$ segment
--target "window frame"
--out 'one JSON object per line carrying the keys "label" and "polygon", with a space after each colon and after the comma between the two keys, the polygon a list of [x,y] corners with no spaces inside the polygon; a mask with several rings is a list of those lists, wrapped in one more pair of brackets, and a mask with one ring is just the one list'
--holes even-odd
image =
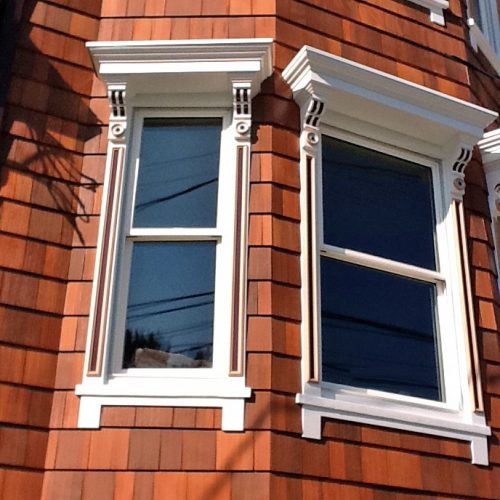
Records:
{"label": "window frame", "polygon": [[[438,222],[444,220],[444,206],[440,188],[444,179],[443,171],[439,162],[413,152],[404,151],[386,144],[381,144],[364,137],[340,131],[326,124],[322,124],[320,128],[323,136],[333,137],[349,143],[415,163],[431,169],[435,225],[436,271],[430,270],[390,259],[349,249],[338,248],[333,259],[355,265],[360,265],[368,269],[381,271],[391,275],[397,275],[427,283],[436,284],[436,318],[442,389],[444,393],[444,401],[436,401],[373,389],[368,389],[322,381],[320,376],[320,383],[327,393],[341,393],[345,396],[351,395],[356,398],[362,398],[365,404],[376,405],[379,398],[396,405],[405,404],[422,408],[458,411],[460,407],[461,395],[459,366],[457,362],[458,356],[455,334],[449,333],[456,330],[451,303],[453,299],[447,291],[447,284],[449,273],[448,265],[450,250],[445,225]],[[317,249],[314,253],[317,271],[316,296],[316,313],[321,319],[321,292],[320,263],[325,245],[323,238],[323,222],[322,155],[319,154],[316,167],[316,207],[315,211],[317,219]],[[321,328],[318,322],[319,346],[322,345]],[[318,350],[319,367],[322,368],[321,349]],[[439,326],[443,324],[447,325],[448,334]],[[321,151],[322,139],[320,139],[319,150]]]}
{"label": "window frame", "polygon": [[[316,267],[318,275],[315,294],[317,298],[317,314],[321,319],[321,268],[320,261],[325,249],[330,252],[334,260],[364,267],[368,269],[381,271],[391,275],[396,275],[436,285],[436,307],[435,318],[436,322],[440,379],[444,396],[444,401],[436,401],[431,406],[444,409],[459,410],[461,395],[460,385],[456,383],[460,378],[457,360],[458,356],[455,336],[449,332],[455,329],[452,303],[453,299],[447,291],[447,276],[449,272],[450,249],[447,243],[445,225],[438,222],[444,220],[444,203],[440,188],[445,180],[440,163],[411,151],[406,151],[359,136],[341,131],[327,124],[320,124],[321,136],[318,148],[322,152],[322,137],[327,136],[427,167],[431,172],[434,209],[436,260],[436,271],[355,250],[329,246],[324,241],[323,221],[322,154],[318,155],[316,169],[316,206],[312,211],[317,217],[317,236]],[[377,394],[389,401],[422,404],[422,398],[408,396],[371,389],[365,389],[322,381],[320,383],[328,390],[340,390],[345,393],[350,392],[354,395]],[[318,322],[318,342],[321,347],[321,329]],[[319,350],[319,367],[322,367],[321,350]],[[447,324],[448,328],[442,328],[441,324]],[[426,405],[432,400],[424,400]]]}
{"label": "window frame", "polygon": [[[259,92],[261,83],[272,73],[272,39],[227,39],[222,40],[143,41],[93,42],[87,44],[99,77],[106,85],[110,108],[106,165],[89,325],[82,383],[76,386],[75,391],[80,398],[78,424],[79,428],[99,428],[102,406],[155,406],[220,408],[222,412],[221,428],[225,431],[243,431],[245,402],[251,395],[251,388],[246,385],[244,348],[245,344],[246,288],[246,246],[248,227],[249,174],[251,141],[251,98]],[[215,287],[220,299],[215,311],[218,326],[214,325],[214,343],[217,339],[219,353],[211,369],[122,369],[122,350],[120,342],[112,342],[112,318],[118,302],[122,312],[129,296],[120,285],[129,279],[127,262],[119,262],[120,247],[124,242],[127,220],[132,223],[134,181],[130,179],[136,175],[142,125],[144,116],[223,117],[219,162],[219,173],[217,227],[200,231],[208,238],[216,238],[218,229],[224,229],[222,245],[217,249]],[[195,236],[193,228],[182,228],[176,236],[187,241]],[[227,208],[228,188],[231,193],[230,211]]]}
{"label": "window frame", "polygon": [[[295,401],[302,406],[302,436],[313,439],[321,439],[323,419],[337,419],[469,441],[473,463],[488,464],[487,437],[491,433],[484,416],[466,242],[463,205],[462,201],[465,188],[464,169],[472,155],[472,147],[482,135],[484,128],[496,117],[496,113],[391,75],[305,45],[284,70],[283,75],[301,109],[302,127],[300,143],[301,172],[302,318],[302,388]],[[319,228],[315,210],[318,206],[318,166],[321,162],[320,135],[325,129],[345,140],[404,157],[417,159],[416,163],[435,162],[440,169],[439,185],[433,195],[439,194],[444,211],[443,220],[438,221],[445,249],[438,248],[440,271],[445,277],[452,313],[441,319],[441,324],[448,320],[454,323],[453,334],[445,335],[455,346],[456,358],[451,364],[459,370],[460,376],[456,383],[459,387],[454,398],[450,393],[445,403],[366,389],[321,384],[318,355],[320,344],[318,324],[320,316],[318,295],[319,273]],[[448,386],[454,382],[451,378],[444,383]]]}
{"label": "window frame", "polygon": [[[228,365],[228,351],[223,347],[230,342],[230,316],[227,312],[227,297],[231,297],[233,280],[232,249],[234,244],[233,221],[231,214],[235,214],[235,170],[231,169],[234,145],[232,140],[231,117],[230,111],[216,108],[158,109],[136,108],[131,122],[132,134],[130,141],[130,153],[124,181],[124,204],[118,236],[119,240],[117,266],[119,270],[113,288],[120,291],[115,304],[110,333],[113,340],[110,369],[110,377],[117,378],[141,377],[168,378],[216,378],[221,376],[224,367]],[[216,241],[213,341],[214,351],[212,368],[122,368],[124,341],[124,335],[118,332],[125,331],[125,325],[133,243],[142,241],[187,242]],[[220,145],[216,228],[167,228],[133,229],[134,206],[141,147],[141,136],[146,118],[222,118],[222,124]],[[221,193],[226,193],[224,200],[225,210],[222,209],[223,200]],[[156,380],[151,383],[165,384]]]}

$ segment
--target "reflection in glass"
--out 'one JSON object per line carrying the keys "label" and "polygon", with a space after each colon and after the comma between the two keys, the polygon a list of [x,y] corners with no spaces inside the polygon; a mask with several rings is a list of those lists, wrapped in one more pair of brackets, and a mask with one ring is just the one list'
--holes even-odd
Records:
{"label": "reflection in glass", "polygon": [[123,368],[199,368],[212,367],[215,262],[216,242],[140,242],[134,243],[126,320],[126,335],[123,364]]}
{"label": "reflection in glass", "polygon": [[133,223],[134,227],[216,227],[216,217],[219,159],[220,149],[221,119],[207,118],[147,118],[144,122],[141,144]]}
{"label": "reflection in glass", "polygon": [[321,258],[321,324],[322,346],[322,376],[324,381],[403,394],[435,400],[441,400],[440,382],[435,314],[436,291],[435,285],[348,264],[328,258]]}
{"label": "reflection in glass", "polygon": [[434,233],[435,221],[432,193],[432,176],[429,168],[335,139],[323,135],[323,211],[324,243],[355,250],[430,269],[436,269]]}

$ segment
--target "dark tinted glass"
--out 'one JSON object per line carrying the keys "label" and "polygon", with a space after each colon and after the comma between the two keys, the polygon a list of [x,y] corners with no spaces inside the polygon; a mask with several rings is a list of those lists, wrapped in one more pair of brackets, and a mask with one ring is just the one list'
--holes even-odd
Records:
{"label": "dark tinted glass", "polygon": [[435,324],[435,285],[426,283],[347,264],[328,258],[321,258],[321,312],[323,380],[358,387],[375,389],[436,400],[441,400],[437,348],[437,336]]}
{"label": "dark tinted glass", "polygon": [[426,167],[324,136],[323,141],[323,208],[324,241],[328,244],[359,251],[430,269],[436,269],[434,238],[435,218],[433,208],[431,170]]}
{"label": "dark tinted glass", "polygon": [[134,217],[133,221],[134,227],[216,227],[216,218],[219,160],[220,146],[221,120],[196,118],[190,119],[155,119],[145,119],[142,136],[138,178],[136,192]]}
{"label": "dark tinted glass", "polygon": [[168,367],[195,368],[212,366],[215,254],[215,242],[143,242],[134,244],[131,271],[127,312],[125,349],[123,367],[149,368]]}

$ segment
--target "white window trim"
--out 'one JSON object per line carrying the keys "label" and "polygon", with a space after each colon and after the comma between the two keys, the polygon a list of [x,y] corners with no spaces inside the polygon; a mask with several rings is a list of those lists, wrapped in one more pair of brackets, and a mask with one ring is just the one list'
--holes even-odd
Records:
{"label": "white window trim", "polygon": [[444,14],[444,10],[449,8],[449,0],[408,0],[418,5],[428,8],[430,11],[430,17],[431,21],[437,24],[444,26],[445,24]]}
{"label": "white window trim", "polygon": [[500,290],[500,127],[484,134],[483,138],[478,144],[480,150],[487,183],[489,204],[492,221],[492,229],[495,248],[495,261],[497,273],[497,281]]}
{"label": "white window trim", "polygon": [[[96,42],[88,44],[97,72],[107,85],[111,111],[108,144],[108,150],[96,263],[83,381],[75,390],[80,397],[79,428],[99,428],[102,406],[161,406],[222,408],[222,430],[241,431],[244,427],[244,402],[252,393],[245,383],[244,351],[246,288],[246,250],[248,189],[251,130],[251,97],[259,91],[261,82],[272,73],[271,39],[242,39],[144,42]],[[126,263],[119,266],[121,217],[130,218],[132,189],[126,189],[126,182],[130,184],[139,150],[140,120],[145,116],[219,116],[223,118],[219,184],[219,193],[224,193],[224,209],[220,206],[223,196],[218,196],[218,219],[216,228],[193,231],[189,229],[157,231],[162,239],[191,240],[199,237],[222,242],[218,244],[216,280],[216,301],[214,325],[214,364],[212,368],[194,369],[144,369],[122,370],[121,365],[121,352],[123,341],[112,341],[115,309],[119,319],[126,300],[126,286],[121,286],[128,278],[118,276],[120,268],[125,275]],[[143,240],[144,231],[134,229],[133,235]],[[235,194],[227,207],[229,193]]]}
{"label": "white window trim", "polygon": [[[472,147],[482,135],[484,127],[497,116],[494,112],[305,45],[284,70],[283,77],[290,85],[302,112],[301,157],[301,213],[307,214],[302,222],[302,340],[303,344],[302,391],[297,397],[297,402],[302,405],[303,436],[321,439],[321,418],[333,418],[455,438],[471,442],[473,463],[487,464],[487,437],[491,432],[485,421],[482,405],[480,382],[473,316],[463,223],[464,168],[470,159]],[[452,331],[443,335],[443,349],[455,354],[444,357],[447,398],[445,403],[320,382],[319,336],[318,244],[319,230],[313,207],[319,204],[315,177],[321,161],[320,138],[321,131],[345,140],[414,160],[423,164],[434,164],[434,178],[441,214],[437,205],[439,252],[439,272],[446,280],[446,289],[441,299],[447,312],[439,321]]]}
{"label": "white window trim", "polygon": [[500,33],[499,14],[495,0],[479,0],[480,5],[481,29],[471,14],[470,8],[468,6],[468,16],[467,23],[469,27],[469,36],[474,50],[480,50],[488,60],[499,75],[500,73]]}

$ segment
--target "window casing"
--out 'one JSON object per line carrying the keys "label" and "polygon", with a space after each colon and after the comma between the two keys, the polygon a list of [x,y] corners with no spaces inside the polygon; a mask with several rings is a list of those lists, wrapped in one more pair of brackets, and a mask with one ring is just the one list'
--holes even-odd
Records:
{"label": "window casing", "polygon": [[[139,110],[134,115],[134,128],[128,169],[125,180],[126,194],[120,241],[117,280],[114,288],[120,291],[110,329],[113,346],[113,376],[146,376],[167,377],[210,377],[228,365],[227,338],[220,332],[230,332],[230,315],[225,312],[224,297],[231,296],[232,264],[234,198],[227,195],[234,192],[235,173],[230,156],[232,141],[229,114],[214,110],[155,111]],[[153,175],[140,174],[146,170],[145,132],[154,134],[146,146],[159,143],[159,155],[148,156],[149,161],[162,161],[166,171],[171,166],[171,174],[163,182],[159,178],[154,186]],[[128,332],[142,332],[143,342],[148,340],[163,344],[138,353],[131,352],[124,360],[124,334]],[[180,147],[189,140],[190,126],[218,141],[212,149],[199,143],[191,149],[177,148],[169,154],[169,150],[177,142]],[[146,287],[149,281],[155,282],[145,293],[154,299],[143,300],[133,285]],[[166,137],[173,129],[184,130],[183,137]],[[185,298],[178,295],[183,286],[191,289]],[[194,342],[188,349],[198,348],[195,353],[183,350],[186,342]],[[170,355],[164,362],[165,368],[154,368],[162,364],[163,354]],[[158,262],[148,262],[155,254],[159,255]],[[207,155],[216,156],[209,166]],[[166,283],[162,286],[162,280],[176,283],[171,287]],[[170,330],[175,323],[180,332]],[[160,198],[154,210],[154,197]],[[188,314],[180,316],[184,307]],[[197,161],[198,153],[204,157]],[[162,261],[162,254],[168,262]],[[191,339],[185,337],[191,332]],[[168,344],[172,345],[170,354]]]}
{"label": "window casing", "polygon": [[438,324],[438,305],[444,308],[442,296],[446,287],[444,278],[437,266],[435,205],[433,179],[439,172],[437,165],[424,166],[323,135],[322,140],[322,160],[317,181],[318,191],[319,248],[321,323],[321,377],[324,384],[332,383],[388,392],[440,401],[444,399],[445,391],[441,373],[442,362]]}
{"label": "window casing", "polygon": [[271,39],[209,40],[131,42],[96,42],[88,45],[99,75],[107,85],[110,110],[108,149],[97,256],[83,379],[75,391],[80,397],[79,427],[99,428],[102,406],[171,406],[222,408],[222,430],[242,430],[244,426],[244,402],[252,393],[245,383],[244,349],[246,290],[246,246],[251,117],[251,98],[259,91],[261,82],[271,74]]}
{"label": "window casing", "polygon": [[[461,439],[471,442],[472,458],[475,463],[488,463],[486,436],[491,433],[484,420],[465,236],[462,199],[464,188],[464,169],[470,158],[472,146],[482,134],[482,129],[495,117],[494,113],[378,71],[307,46],[302,48],[282,74],[290,85],[302,110],[301,169],[302,252],[303,374],[302,391],[296,397],[302,408],[303,436],[320,439],[322,418],[333,418]],[[358,270],[362,278],[355,284],[352,275],[344,280],[349,288],[361,290],[370,273],[385,273],[378,276],[397,276],[403,280],[414,280],[434,290],[436,312],[430,300],[425,307],[429,322],[436,321],[434,333],[438,393],[430,397],[418,391],[407,395],[403,390],[352,381],[345,383],[329,374],[324,377],[325,362],[322,357],[321,293],[328,295],[329,291],[321,285],[323,261]],[[436,266],[401,260],[389,254],[375,255],[363,248],[349,248],[348,244],[331,245],[323,239],[325,218],[332,215],[323,211],[322,135],[340,141],[407,161],[431,170],[434,211]],[[351,186],[346,196],[367,198],[367,192]],[[338,273],[333,272],[326,280],[342,282]],[[338,290],[329,300],[343,301],[342,293]],[[378,310],[378,323],[386,320]],[[408,207],[399,211],[408,213]]]}
{"label": "window casing", "polygon": [[500,19],[496,0],[468,0],[468,23],[470,31],[470,36],[472,45],[476,50],[480,49],[496,71],[500,74],[500,63],[499,59],[500,53]]}

